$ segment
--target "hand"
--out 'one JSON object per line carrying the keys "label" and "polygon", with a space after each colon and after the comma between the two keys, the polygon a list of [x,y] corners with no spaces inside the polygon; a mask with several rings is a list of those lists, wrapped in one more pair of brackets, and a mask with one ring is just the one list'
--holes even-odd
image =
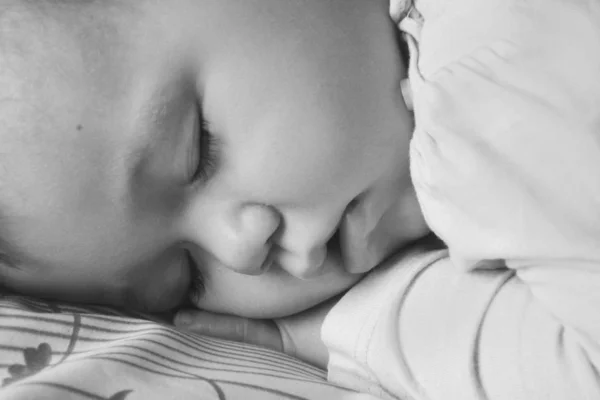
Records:
{"label": "hand", "polygon": [[219,338],[256,345],[283,352],[319,367],[325,369],[328,361],[328,351],[320,337],[320,330],[326,316],[340,297],[336,297],[298,314],[275,320],[261,320],[214,313],[195,309],[180,310],[176,314],[173,322],[175,327],[183,331]]}
{"label": "hand", "polygon": [[239,317],[230,315],[218,314],[195,309],[186,309],[177,312],[173,322],[175,327],[183,331],[240,342],[256,345],[283,352],[284,348],[281,333],[276,323],[271,320],[262,320]]}

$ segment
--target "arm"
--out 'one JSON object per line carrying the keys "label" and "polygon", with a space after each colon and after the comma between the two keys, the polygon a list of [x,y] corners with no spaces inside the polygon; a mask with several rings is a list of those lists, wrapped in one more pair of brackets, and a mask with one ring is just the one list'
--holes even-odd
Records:
{"label": "arm", "polygon": [[540,270],[537,283],[508,268],[492,268],[485,270],[464,271],[456,267],[444,252],[409,255],[375,271],[347,294],[328,315],[323,328],[323,339],[330,350],[329,377],[335,383],[385,398],[430,399],[517,399],[600,399],[600,380],[597,372],[600,365],[599,299],[600,275],[598,267],[574,263],[529,265]]}

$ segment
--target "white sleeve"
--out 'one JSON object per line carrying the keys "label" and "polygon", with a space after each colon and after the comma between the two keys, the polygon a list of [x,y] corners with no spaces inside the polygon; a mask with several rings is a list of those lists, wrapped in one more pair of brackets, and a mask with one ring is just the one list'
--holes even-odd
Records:
{"label": "white sleeve", "polygon": [[[345,295],[329,314],[322,329],[323,340],[330,351],[328,371],[330,380],[340,385],[388,399],[419,400],[475,399],[504,400],[590,400],[600,398],[600,378],[598,374],[600,363],[599,306],[598,295],[589,296],[591,289],[600,287],[597,269],[590,268],[586,274],[578,272],[561,276],[550,273],[547,280],[539,282],[540,287],[577,289],[564,298],[563,309],[572,311],[570,318],[563,318],[537,297],[537,293],[511,270],[491,264],[487,270],[464,271],[454,266],[444,251],[406,256],[375,271]],[[570,264],[545,266],[549,270],[570,268]],[[592,309],[581,310],[581,304],[587,301]],[[588,320],[581,329],[578,319]]]}
{"label": "white sleeve", "polygon": [[335,383],[361,392],[368,393],[384,398],[411,398],[406,395],[414,390],[414,381],[406,369],[403,353],[398,334],[398,323],[403,294],[424,269],[436,261],[446,256],[445,250],[425,255],[412,253],[385,266],[381,266],[374,270],[338,302],[326,318],[321,331],[323,341],[329,350],[328,379]]}
{"label": "white sleeve", "polygon": [[[573,259],[600,260],[600,87],[600,2],[584,0],[478,0],[477,13],[460,10],[425,20],[417,39],[418,55],[413,58],[410,70],[416,125],[411,145],[411,172],[421,206],[431,228],[449,245],[454,262],[469,269],[482,259],[542,260]],[[475,0],[456,0],[451,4],[471,3]]]}
{"label": "white sleeve", "polygon": [[[504,260],[506,267],[514,272],[514,278],[493,300],[489,312],[508,312],[507,304],[522,296],[522,305],[533,312],[518,325],[523,329],[534,319],[544,317],[557,322],[553,337],[558,347],[579,348],[582,363],[568,361],[563,374],[573,373],[573,365],[599,366],[596,351],[600,345],[600,159],[600,2],[585,0],[480,0],[478,14],[463,10],[453,15],[440,15],[428,24],[426,15],[420,38],[421,63],[429,65],[445,42],[444,60],[439,69],[413,68],[416,86],[414,91],[417,126],[411,146],[412,175],[424,214],[432,229],[447,243],[454,266],[465,271],[478,268],[481,260]],[[473,46],[458,46],[455,54],[445,32],[461,31],[453,39]],[[536,387],[553,384],[539,379],[531,382]],[[478,32],[486,32],[491,36],[480,42]],[[541,342],[529,343],[522,353]],[[459,0],[453,4],[470,3],[474,0]],[[547,363],[545,369],[557,367]],[[484,11],[485,4],[494,5]]]}

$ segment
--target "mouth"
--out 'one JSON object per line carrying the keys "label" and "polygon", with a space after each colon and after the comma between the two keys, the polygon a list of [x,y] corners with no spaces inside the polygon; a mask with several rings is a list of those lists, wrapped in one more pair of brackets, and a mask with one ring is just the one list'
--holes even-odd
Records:
{"label": "mouth", "polygon": [[322,279],[324,276],[329,275],[335,272],[340,273],[343,269],[341,247],[341,237],[338,229],[336,230],[324,245],[325,249],[325,253],[322,259],[310,267],[301,275],[292,274],[285,268],[280,265],[277,265],[279,270],[297,279],[304,281],[312,281]]}
{"label": "mouth", "polygon": [[[184,262],[187,263],[190,274],[190,281],[187,298],[193,304],[197,304],[206,292],[205,283],[197,260],[189,250],[185,249]],[[309,278],[304,280],[317,279],[330,272],[334,264],[341,264],[342,257],[341,250],[341,242],[340,231],[338,227],[329,239],[326,244],[327,255],[324,261],[317,269],[317,273]],[[270,252],[263,262],[260,268],[260,275],[265,273],[274,267],[280,270],[281,273],[287,273],[284,268],[275,261]],[[334,262],[326,262],[333,259]]]}
{"label": "mouth", "polygon": [[305,281],[312,281],[320,279],[326,275],[330,275],[334,271],[340,272],[343,268],[342,262],[341,243],[341,238],[339,229],[336,229],[329,238],[322,246],[325,250],[322,255],[322,259],[316,260],[314,264],[310,266],[305,270],[299,271],[296,273],[291,273],[285,268],[279,265],[279,269],[293,276],[297,279]]}

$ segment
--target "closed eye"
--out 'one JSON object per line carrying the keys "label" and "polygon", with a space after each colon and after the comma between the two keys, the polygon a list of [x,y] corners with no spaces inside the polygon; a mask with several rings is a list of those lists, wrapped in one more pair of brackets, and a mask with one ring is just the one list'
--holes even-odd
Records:
{"label": "closed eye", "polygon": [[192,172],[190,179],[191,183],[202,182],[206,182],[214,173],[217,167],[219,151],[218,139],[211,133],[210,125],[205,119],[202,112],[200,110],[198,127],[194,135],[193,145],[191,151],[192,155],[190,162]]}

